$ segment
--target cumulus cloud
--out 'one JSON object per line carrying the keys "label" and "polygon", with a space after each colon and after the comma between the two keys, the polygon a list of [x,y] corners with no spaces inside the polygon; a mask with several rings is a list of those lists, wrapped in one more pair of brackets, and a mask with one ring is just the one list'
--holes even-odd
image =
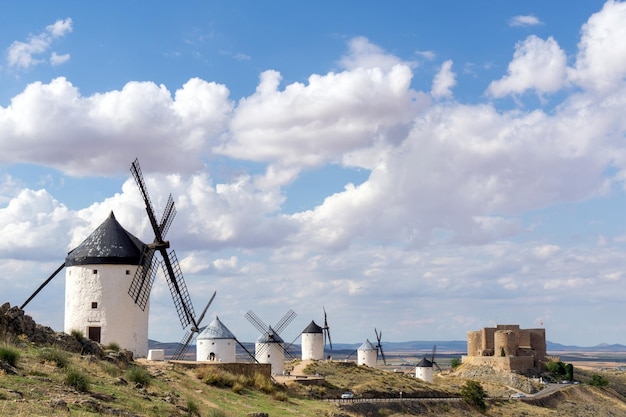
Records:
{"label": "cumulus cloud", "polygon": [[441,65],[440,71],[436,74],[432,84],[431,95],[436,98],[448,98],[452,96],[452,92],[451,88],[456,85],[456,77],[455,73],[451,71],[452,65],[452,60],[448,60]]}
{"label": "cumulus cloud", "polygon": [[544,40],[532,35],[516,45],[514,56],[508,67],[508,75],[499,80],[491,82],[486,92],[493,97],[499,98],[511,94],[521,94],[529,90],[534,90],[537,94],[552,93],[557,91],[566,83],[567,69],[567,60],[564,52],[552,37]]}
{"label": "cumulus cloud", "polygon": [[[63,20],[58,20],[53,24],[47,26],[44,32],[36,35],[30,35],[27,42],[15,41],[9,47],[7,53],[7,60],[10,67],[21,69],[27,69],[33,66],[44,62],[40,56],[47,51],[55,40],[64,36],[73,30],[73,23],[71,18],[67,18]],[[63,62],[66,62],[69,58],[69,54],[60,56],[55,53],[50,57],[52,65],[58,65]]]}

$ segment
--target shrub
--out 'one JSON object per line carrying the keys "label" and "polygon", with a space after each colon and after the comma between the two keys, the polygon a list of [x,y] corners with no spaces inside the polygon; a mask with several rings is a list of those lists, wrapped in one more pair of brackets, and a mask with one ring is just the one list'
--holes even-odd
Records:
{"label": "shrub", "polygon": [[463,400],[468,404],[476,407],[482,411],[486,411],[486,405],[484,399],[486,395],[483,388],[481,384],[475,381],[470,380],[465,383],[461,388],[461,395]]}
{"label": "shrub", "polygon": [[452,358],[450,364],[451,368],[453,368],[453,369],[461,365],[462,363],[461,359],[454,357],[456,358]]}
{"label": "shrub", "polygon": [[273,391],[271,395],[272,399],[276,400],[277,401],[287,402],[289,401],[289,397],[286,393],[279,391]]}
{"label": "shrub", "polygon": [[121,373],[121,369],[116,365],[112,363],[103,361],[100,365],[103,371],[110,376],[114,377],[118,377]]}
{"label": "shrub", "polygon": [[245,385],[244,385],[239,382],[237,382],[232,386],[231,391],[234,393],[238,394],[242,394],[243,393],[245,389]]}
{"label": "shrub", "polygon": [[19,351],[15,349],[8,346],[2,346],[0,349],[0,361],[5,362],[14,367],[17,366],[18,360],[19,362],[20,355]]}
{"label": "shrub", "polygon": [[66,368],[69,364],[70,360],[66,352],[55,348],[46,348],[40,352],[39,356],[40,360],[47,362],[55,363],[56,367],[61,368]]}
{"label": "shrub", "polygon": [[133,382],[137,384],[140,384],[145,387],[149,385],[151,381],[151,376],[147,370],[141,367],[137,366],[132,366],[134,367],[129,368],[126,373],[128,380]]}
{"label": "shrub", "polygon": [[90,381],[88,375],[81,371],[77,369],[72,368],[67,371],[65,379],[65,383],[70,386],[81,392],[85,392],[89,391]]}
{"label": "shrub", "polygon": [[256,373],[254,377],[254,388],[255,388],[267,394],[271,394],[274,390],[274,386],[271,381],[263,375],[259,373]]}
{"label": "shrub", "polygon": [[188,399],[187,402],[187,409],[190,416],[196,415],[198,416],[200,415],[200,411],[199,407],[192,399]]}
{"label": "shrub", "polygon": [[76,339],[77,341],[81,342],[84,337],[83,332],[77,329],[73,329],[70,331],[70,335]]}
{"label": "shrub", "polygon": [[115,342],[112,342],[105,346],[106,351],[107,350],[110,350],[115,352],[119,352],[120,350],[120,346],[119,344]]}
{"label": "shrub", "polygon": [[602,387],[607,386],[609,382],[607,378],[604,376],[597,374],[593,374],[592,377],[591,381],[588,383],[593,386]]}

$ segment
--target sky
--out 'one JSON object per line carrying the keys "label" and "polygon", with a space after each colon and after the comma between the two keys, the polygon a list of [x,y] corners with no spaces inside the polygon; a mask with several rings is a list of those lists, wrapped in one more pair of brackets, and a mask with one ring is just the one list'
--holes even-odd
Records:
{"label": "sky", "polygon": [[[147,243],[153,239],[141,197],[130,173],[131,162],[138,158],[158,217],[171,192],[178,210],[167,236],[178,257],[197,314],[217,290],[204,324],[216,316],[242,341],[253,341],[259,333],[244,317],[250,309],[272,326],[290,309],[298,315],[281,335],[290,343],[313,320],[322,325],[325,308],[333,343],[358,343],[375,339],[374,328],[382,332],[382,341],[465,340],[467,331],[502,324],[518,324],[523,328],[545,327],[548,341],[586,346],[602,343],[626,343],[624,314],[626,245],[626,2],[617,1],[479,1],[395,2],[383,7],[372,1],[317,2],[313,5],[281,1],[98,2],[1,2],[0,18],[0,301],[19,306],[112,211],[123,227]],[[161,275],[151,293],[150,339],[177,342],[183,335],[165,280]],[[62,272],[25,309],[37,322],[63,330],[64,280]]]}

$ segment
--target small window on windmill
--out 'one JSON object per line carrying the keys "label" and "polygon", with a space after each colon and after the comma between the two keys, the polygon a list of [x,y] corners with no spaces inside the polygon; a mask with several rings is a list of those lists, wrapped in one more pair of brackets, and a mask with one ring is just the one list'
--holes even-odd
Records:
{"label": "small window on windmill", "polygon": [[97,309],[98,307],[98,302],[92,302],[91,304],[91,308],[93,309]]}
{"label": "small window on windmill", "polygon": [[97,269],[94,269],[93,272],[93,274],[97,274]]}
{"label": "small window on windmill", "polygon": [[126,275],[130,275],[130,270],[127,270],[125,271]]}

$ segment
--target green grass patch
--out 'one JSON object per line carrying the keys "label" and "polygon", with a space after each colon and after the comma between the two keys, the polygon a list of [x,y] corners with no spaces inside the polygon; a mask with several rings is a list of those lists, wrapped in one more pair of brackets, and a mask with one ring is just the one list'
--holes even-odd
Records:
{"label": "green grass patch", "polygon": [[126,376],[128,380],[136,384],[140,384],[145,387],[149,386],[152,378],[149,372],[145,369],[139,366],[133,366],[126,371]]}
{"label": "green grass patch", "polygon": [[43,348],[39,354],[39,360],[50,363],[54,363],[57,368],[66,368],[70,363],[70,355],[66,352],[62,350],[55,348]]}
{"label": "green grass patch", "polygon": [[89,376],[83,371],[77,368],[71,368],[67,370],[65,377],[65,381],[66,385],[70,386],[78,391],[83,392],[89,392],[91,382]]}

